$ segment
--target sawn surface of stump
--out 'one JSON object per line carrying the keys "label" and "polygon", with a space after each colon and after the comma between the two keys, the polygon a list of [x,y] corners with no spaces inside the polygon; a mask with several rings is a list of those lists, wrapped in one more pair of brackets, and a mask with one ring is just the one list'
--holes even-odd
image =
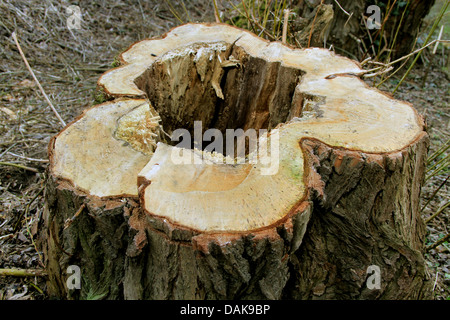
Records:
{"label": "sawn surface of stump", "polygon": [[[321,48],[294,49],[277,42],[268,42],[247,31],[220,24],[188,24],[176,28],[160,38],[137,42],[121,55],[122,65],[103,74],[98,83],[110,101],[88,109],[53,138],[49,146],[49,179],[46,191],[46,208],[40,239],[46,260],[50,294],[62,298],[85,298],[92,296],[113,299],[413,299],[427,297],[429,291],[423,254],[424,226],[418,210],[420,190],[423,178],[428,139],[422,119],[411,105],[367,86],[357,75],[363,71],[358,63]],[[169,140],[181,128],[195,136],[195,121],[201,121],[203,134],[210,128],[217,128],[225,135],[227,129],[269,130],[258,137],[258,150],[248,150],[243,159],[233,159],[233,155],[211,153],[205,142],[181,148]],[[67,288],[67,267],[77,265],[81,272],[81,289]],[[374,288],[371,270],[375,267],[380,272]]]}

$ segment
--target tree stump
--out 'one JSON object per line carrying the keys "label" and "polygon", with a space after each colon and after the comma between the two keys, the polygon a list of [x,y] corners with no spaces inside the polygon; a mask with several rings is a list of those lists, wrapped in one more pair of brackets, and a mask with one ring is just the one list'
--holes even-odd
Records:
{"label": "tree stump", "polygon": [[[429,291],[423,254],[424,226],[418,208],[428,142],[423,120],[412,106],[366,85],[358,76],[363,71],[358,63],[321,48],[294,49],[277,42],[268,42],[247,31],[222,24],[187,24],[174,29],[162,37],[135,43],[121,55],[122,65],[103,74],[98,83],[110,100],[86,110],[52,139],[49,145],[49,176],[45,194],[46,205],[40,239],[49,276],[48,293],[59,298],[164,299],[408,299],[426,298]],[[203,140],[211,127],[226,135],[229,129],[262,130],[255,150],[247,146],[244,157],[233,157],[235,150],[221,155],[199,139],[187,146],[173,145],[178,128],[194,135],[198,134],[195,121],[201,121]],[[80,267],[81,289],[68,286],[68,266]]]}

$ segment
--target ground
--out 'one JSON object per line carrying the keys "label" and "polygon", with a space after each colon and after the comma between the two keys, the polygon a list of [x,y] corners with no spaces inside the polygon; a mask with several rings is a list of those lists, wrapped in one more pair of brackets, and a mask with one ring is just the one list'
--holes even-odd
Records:
{"label": "ground", "polygon": [[[26,67],[11,36],[14,30],[28,60],[43,88],[63,119],[68,123],[98,98],[95,93],[96,81],[101,74],[112,67],[115,57],[135,41],[162,34],[181,23],[174,16],[168,2],[186,19],[188,15],[178,1],[110,1],[104,0],[84,2],[72,1],[5,1],[0,2],[0,137],[0,268],[22,268],[41,269],[40,254],[34,244],[37,222],[41,217],[44,205],[42,195],[46,177],[47,157],[47,145],[51,137],[61,129],[61,124],[52,112]],[[448,110],[448,63],[449,49],[440,46],[434,56],[428,49],[394,96],[399,99],[411,102],[426,119],[431,140],[430,154],[448,144],[450,124]],[[434,299],[450,299],[450,245],[445,242],[435,248],[427,250],[426,257],[434,287]],[[46,299],[44,278],[40,277],[17,278],[0,276],[0,299]],[[448,166],[425,182],[422,193],[422,205],[432,198],[423,211],[424,220],[449,202],[449,184],[444,182],[449,176]],[[450,211],[448,207],[426,225],[428,231],[426,244],[430,245],[449,233]],[[212,1],[186,1],[186,9],[191,21],[214,21]],[[82,19],[79,28],[69,30],[68,25],[77,27],[72,19],[76,17],[76,11],[66,11],[70,5],[78,5]],[[380,88],[390,92],[399,81],[399,77],[393,77]],[[448,149],[429,165],[431,166],[448,155]],[[433,198],[433,193],[442,184],[441,188]]]}

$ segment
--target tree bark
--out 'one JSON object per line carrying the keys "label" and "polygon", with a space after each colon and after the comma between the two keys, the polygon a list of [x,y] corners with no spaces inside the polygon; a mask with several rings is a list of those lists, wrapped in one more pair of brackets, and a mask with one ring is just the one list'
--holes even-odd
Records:
{"label": "tree bark", "polygon": [[[424,225],[417,208],[424,171],[428,140],[423,121],[412,106],[367,86],[358,76],[363,71],[357,63],[322,49],[293,49],[279,43],[270,43],[246,31],[221,24],[187,24],[174,29],[161,38],[137,42],[121,55],[122,65],[103,74],[98,83],[112,100],[88,109],[53,138],[49,146],[49,177],[45,195],[46,204],[40,239],[46,261],[50,294],[61,298],[158,299],[407,299],[426,298],[429,291],[423,253]],[[170,145],[169,137],[182,128],[196,136],[194,121],[202,121],[203,129],[216,128],[226,136],[227,129],[266,129],[259,137],[256,150],[247,147],[245,157],[212,153],[201,141],[184,148]],[[81,289],[70,287],[68,269],[73,264],[81,269]]]}
{"label": "tree bark", "polygon": [[[423,136],[405,150],[384,155],[366,154],[355,151],[349,152],[332,148],[318,141],[305,141],[304,146],[310,153],[316,170],[325,184],[324,196],[314,198],[311,218],[302,245],[296,253],[291,265],[292,275],[287,287],[286,297],[297,299],[425,299],[431,298],[428,278],[423,255],[424,239],[426,231],[425,226],[419,214],[419,201],[421,181],[423,180],[428,144],[427,136]],[[368,285],[370,274],[368,268],[373,265],[380,267],[380,289],[374,290]]]}

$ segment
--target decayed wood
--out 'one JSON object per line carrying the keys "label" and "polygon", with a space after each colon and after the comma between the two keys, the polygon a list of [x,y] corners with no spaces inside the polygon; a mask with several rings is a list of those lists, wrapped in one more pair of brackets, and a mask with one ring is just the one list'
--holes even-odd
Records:
{"label": "decayed wood", "polygon": [[[49,147],[50,163],[45,216],[41,241],[46,259],[52,295],[78,298],[94,291],[108,298],[146,299],[414,298],[427,297],[426,267],[422,256],[424,229],[417,203],[421,185],[428,139],[422,119],[412,107],[364,84],[356,75],[363,71],[357,63],[322,49],[293,49],[279,43],[269,43],[246,31],[221,24],[188,24],[174,29],[160,39],[144,40],[133,45],[121,55],[122,65],[102,75],[98,83],[113,100],[89,109],[51,140]],[[270,129],[269,133],[259,137],[260,151],[279,143],[279,147],[271,150],[270,159],[276,159],[276,169],[267,174],[267,162],[223,164],[224,157],[169,145],[169,136],[178,128],[194,130],[194,121],[202,121],[203,129]],[[67,290],[65,283],[67,265],[79,265],[85,278],[81,290]],[[381,270],[381,289],[372,290],[366,286],[367,268],[376,264]],[[175,153],[199,161],[180,165],[171,157]],[[249,151],[248,160],[255,156],[255,151]]]}

